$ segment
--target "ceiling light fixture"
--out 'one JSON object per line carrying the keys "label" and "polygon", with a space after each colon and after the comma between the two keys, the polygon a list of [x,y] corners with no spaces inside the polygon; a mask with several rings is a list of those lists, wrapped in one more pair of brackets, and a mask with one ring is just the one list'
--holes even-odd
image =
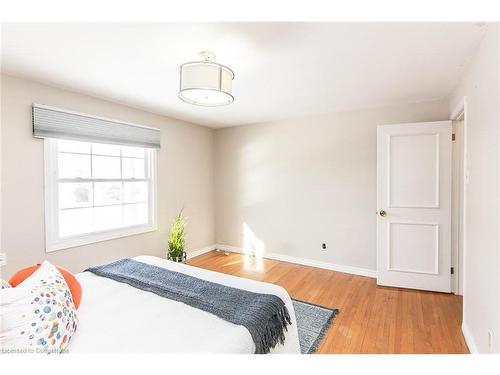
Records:
{"label": "ceiling light fixture", "polygon": [[219,63],[215,62],[215,53],[204,51],[199,53],[200,61],[190,62],[180,65],[180,89],[178,95],[180,99],[187,103],[202,106],[218,106],[227,105],[233,102],[234,98],[231,93],[234,74],[231,69]]}

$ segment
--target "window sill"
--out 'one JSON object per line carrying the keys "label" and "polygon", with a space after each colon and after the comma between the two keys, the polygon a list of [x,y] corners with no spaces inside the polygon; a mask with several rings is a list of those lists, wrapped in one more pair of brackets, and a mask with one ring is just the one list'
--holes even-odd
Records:
{"label": "window sill", "polygon": [[96,243],[121,238],[156,231],[158,226],[145,225],[143,226],[138,226],[123,228],[119,228],[114,230],[92,233],[84,235],[49,241],[47,238],[46,245],[46,254],[51,252]]}

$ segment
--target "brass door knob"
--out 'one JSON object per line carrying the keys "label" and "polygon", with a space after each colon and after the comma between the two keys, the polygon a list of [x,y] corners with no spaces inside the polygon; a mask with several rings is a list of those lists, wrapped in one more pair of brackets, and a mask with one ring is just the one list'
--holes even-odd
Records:
{"label": "brass door knob", "polygon": [[386,211],[385,210],[381,210],[380,212],[379,210],[379,215],[382,217],[386,217],[387,215]]}

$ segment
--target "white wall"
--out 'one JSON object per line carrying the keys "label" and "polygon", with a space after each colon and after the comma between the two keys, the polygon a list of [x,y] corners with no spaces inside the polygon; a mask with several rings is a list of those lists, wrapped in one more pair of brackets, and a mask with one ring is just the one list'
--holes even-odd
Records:
{"label": "white wall", "polygon": [[[270,123],[252,125],[216,130],[215,142],[216,198],[216,243],[244,248],[245,237],[261,241],[264,251],[370,270],[376,270],[376,126],[382,124],[444,120],[448,119],[448,101],[436,101],[381,108],[329,114]],[[323,242],[327,244],[327,250],[320,249]]]}
{"label": "white wall", "polygon": [[[1,116],[2,138],[1,152],[2,170],[2,223],[1,250],[7,253],[8,263],[2,270],[6,278],[19,268],[46,259],[76,272],[90,265],[109,261],[117,258],[145,254],[164,256],[166,249],[166,237],[171,220],[180,208],[184,206],[188,221],[187,245],[189,250],[214,244],[213,169],[213,130],[193,124],[156,115],[87,96],[8,76],[2,76]],[[31,106],[34,102],[72,110],[161,128],[161,149],[158,154],[158,231],[59,251],[47,254],[44,245],[44,188],[43,140],[32,137]]]}
{"label": "white wall", "polygon": [[473,59],[466,75],[452,96],[449,104],[452,112],[466,95],[466,115],[467,139],[466,160],[471,178],[466,188],[466,211],[464,289],[464,333],[471,350],[483,353],[490,352],[488,332],[493,332],[493,344],[491,350],[500,353],[500,243],[499,239],[500,227],[499,215],[500,209],[500,130],[500,98],[499,94],[500,80],[499,72],[500,66],[499,25],[489,24],[486,35]]}

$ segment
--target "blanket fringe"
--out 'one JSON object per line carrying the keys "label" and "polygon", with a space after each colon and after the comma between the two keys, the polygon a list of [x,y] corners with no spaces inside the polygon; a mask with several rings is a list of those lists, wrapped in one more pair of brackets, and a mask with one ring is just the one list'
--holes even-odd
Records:
{"label": "blanket fringe", "polygon": [[284,345],[285,337],[285,333],[288,329],[287,330],[287,325],[291,325],[291,319],[287,308],[284,304],[281,309],[276,313],[264,327],[265,332],[260,335],[260,339],[256,347],[255,354],[268,354],[272,348],[273,348],[279,343]]}

